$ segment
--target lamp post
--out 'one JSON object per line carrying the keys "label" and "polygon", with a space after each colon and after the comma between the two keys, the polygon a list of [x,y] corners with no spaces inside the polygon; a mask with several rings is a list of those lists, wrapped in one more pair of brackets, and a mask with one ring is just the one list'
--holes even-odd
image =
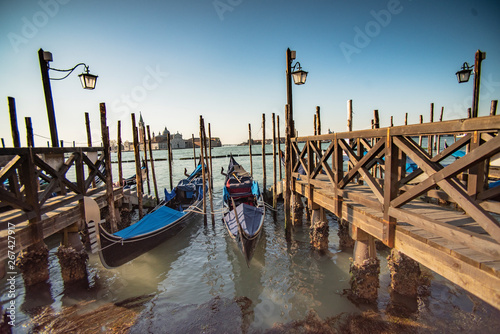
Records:
{"label": "lamp post", "polygon": [[296,52],[289,49],[286,50],[286,76],[287,98],[286,133],[286,140],[285,145],[286,154],[285,169],[285,181],[286,187],[285,200],[285,229],[288,234],[289,228],[289,222],[291,222],[291,206],[292,202],[291,197],[292,166],[294,165],[295,161],[294,155],[291,146],[290,138],[295,136],[295,130],[293,118],[292,87],[292,76],[296,85],[300,85],[304,84],[307,76],[307,72],[303,71],[299,62],[292,66],[292,62],[296,57]]}
{"label": "lamp post", "polygon": [[[83,89],[94,89],[96,84],[97,76],[89,73],[89,67],[83,63],[79,63],[72,68],[67,70],[62,70],[50,68],[49,64],[52,60],[52,54],[41,49],[39,49],[38,53],[41,72],[43,86],[50,130],[52,147],[59,147],[59,144],[57,131],[55,114],[51,88],[50,80],[62,80],[69,76],[78,66],[83,65],[86,72],[79,75]],[[68,72],[63,78],[49,78],[49,70],[52,70],[60,72]]]}
{"label": "lamp post", "polygon": [[482,61],[486,58],[486,53],[479,50],[477,50],[475,54],[475,63],[471,68],[467,62],[464,63],[461,70],[456,73],[459,84],[460,83],[468,82],[473,67],[474,75],[474,82],[473,91],[472,108],[471,117],[478,117],[479,96],[480,88],[481,65]]}

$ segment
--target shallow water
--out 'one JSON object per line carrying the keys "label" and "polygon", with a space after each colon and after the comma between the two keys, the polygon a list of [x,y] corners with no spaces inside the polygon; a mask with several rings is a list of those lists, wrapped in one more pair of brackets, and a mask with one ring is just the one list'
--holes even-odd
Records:
{"label": "shallow water", "polygon": [[[341,293],[349,287],[349,267],[352,250],[338,251],[337,224],[333,216],[328,215],[330,230],[328,252],[320,253],[311,249],[309,243],[309,227],[306,222],[294,229],[290,239],[286,240],[283,227],[282,203],[275,218],[268,210],[263,233],[249,269],[244,259],[222,225],[220,214],[216,215],[215,224],[204,226],[202,216],[195,216],[187,227],[174,239],[168,240],[160,246],[117,269],[107,270],[101,264],[97,255],[90,255],[88,266],[89,284],[77,287],[65,287],[61,279],[59,266],[55,253],[60,240],[57,235],[45,240],[50,249],[50,280],[28,292],[24,289],[20,273],[16,280],[16,332],[25,333],[41,330],[35,326],[41,322],[41,313],[48,316],[43,318],[48,323],[63,319],[76,322],[77,316],[94,311],[94,315],[106,307],[110,310],[102,324],[97,331],[107,332],[117,328],[106,324],[114,318],[125,317],[136,324],[130,330],[135,333],[154,332],[251,332],[269,329],[276,325],[306,318],[310,310],[314,310],[322,320],[342,314],[364,314],[369,311],[384,321],[404,323],[406,329],[418,332],[452,332],[456,333],[481,332],[496,332],[500,325],[500,312],[434,273],[430,296],[400,301],[391,298],[389,291],[389,275],[386,258],[388,250],[377,251],[381,266],[379,297],[376,306],[355,305]],[[221,186],[224,177],[216,172],[227,165],[229,159],[221,158],[213,160],[214,178],[214,207],[217,212],[222,206]],[[180,180],[185,167],[190,171],[194,166],[193,160],[177,160],[192,155],[192,149],[174,151],[174,180]],[[155,166],[159,188],[168,186],[168,162],[156,161]],[[214,149],[214,155],[225,153],[248,153],[248,147],[223,147]],[[254,176],[259,182],[262,177],[262,162],[260,157],[253,157]],[[7,280],[0,281],[3,309],[9,304]],[[123,300],[141,298],[140,306],[118,307]],[[135,165],[129,163],[124,165],[124,177],[134,175]],[[268,186],[272,181],[272,159],[266,157],[268,168]],[[249,157],[238,157],[237,161],[250,170]],[[402,316],[401,303],[406,305],[404,318],[390,316],[390,309]],[[92,326],[90,322],[83,321],[77,326],[80,331]],[[156,158],[165,157],[167,152],[154,152]],[[124,159],[132,158],[132,153],[126,152]],[[113,178],[117,178],[117,167],[115,163]],[[260,147],[255,147],[254,152],[260,152]]]}

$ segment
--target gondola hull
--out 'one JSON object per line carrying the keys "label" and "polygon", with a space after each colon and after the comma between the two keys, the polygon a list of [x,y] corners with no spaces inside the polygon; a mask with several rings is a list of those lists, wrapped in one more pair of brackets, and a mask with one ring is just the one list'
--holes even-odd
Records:
{"label": "gondola hull", "polygon": [[[170,238],[175,236],[186,227],[192,219],[194,212],[188,212],[180,218],[161,229],[152,232],[147,234],[141,235],[124,240],[108,232],[98,223],[97,236],[100,247],[99,255],[103,266],[109,269],[118,267],[153,249]],[[193,206],[200,208],[202,201],[197,201]]]}

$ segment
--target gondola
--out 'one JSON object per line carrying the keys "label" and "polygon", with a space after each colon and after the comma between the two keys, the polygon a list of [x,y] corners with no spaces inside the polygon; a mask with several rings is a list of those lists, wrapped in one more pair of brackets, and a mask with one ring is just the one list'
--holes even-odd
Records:
{"label": "gondola", "polygon": [[200,164],[186,179],[181,180],[171,193],[165,192],[165,199],[149,213],[136,223],[115,233],[110,233],[100,224],[96,224],[96,228],[90,234],[90,239],[97,243],[101,262],[107,269],[118,267],[132,260],[162,243],[169,238],[176,236],[189,222],[192,216],[200,207],[202,203],[203,191],[202,169]]}
{"label": "gondola", "polygon": [[228,169],[225,175],[222,169],[221,173],[226,176],[223,191],[223,222],[232,239],[237,243],[243,255],[248,267],[252,258],[259,239],[261,234],[265,215],[265,206],[257,182],[253,180],[249,173],[244,170],[242,166],[238,164],[231,155]]}

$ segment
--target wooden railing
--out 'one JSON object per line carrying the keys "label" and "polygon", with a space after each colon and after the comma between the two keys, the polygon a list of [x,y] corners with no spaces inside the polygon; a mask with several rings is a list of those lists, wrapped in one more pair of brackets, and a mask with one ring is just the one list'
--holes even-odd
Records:
{"label": "wooden railing", "polygon": [[[35,222],[40,220],[42,215],[64,205],[80,200],[84,197],[106,189],[102,187],[91,187],[97,181],[107,182],[102,171],[104,155],[102,147],[88,147],[83,148],[6,148],[0,149],[0,159],[2,163],[0,171],[0,195],[1,211],[9,208],[22,210],[24,213],[8,220],[11,225],[27,220]],[[62,199],[53,204],[48,203],[49,198],[53,197],[55,192]],[[68,180],[68,171],[74,166],[74,174],[76,181]],[[95,163],[89,158],[89,154],[93,154],[96,158]],[[6,226],[0,226],[0,230],[6,228]],[[3,225],[8,223],[2,221]]]}
{"label": "wooden railing", "polygon": [[[429,221],[402,206],[424,195],[454,203],[485,230],[495,241],[500,242],[500,225],[490,212],[500,213],[500,202],[492,200],[500,196],[500,186],[490,188],[488,184],[488,172],[491,158],[500,152],[500,115],[469,119],[367,130],[306,137],[291,138],[291,145],[295,162],[292,168],[292,175],[295,180],[300,179],[308,183],[311,193],[315,186],[330,190],[338,204],[335,214],[340,217],[342,199],[349,199],[383,214],[384,227],[383,232],[383,242],[392,247],[394,243],[395,226],[398,221]],[[442,151],[432,149],[434,140],[445,135],[457,136],[457,140]],[[372,196],[367,196],[350,190],[349,185],[362,184],[369,189]],[[407,163],[411,161],[416,168],[407,172]],[[425,137],[427,141],[419,141],[418,137]],[[456,158],[458,152],[462,152],[461,157]]]}

